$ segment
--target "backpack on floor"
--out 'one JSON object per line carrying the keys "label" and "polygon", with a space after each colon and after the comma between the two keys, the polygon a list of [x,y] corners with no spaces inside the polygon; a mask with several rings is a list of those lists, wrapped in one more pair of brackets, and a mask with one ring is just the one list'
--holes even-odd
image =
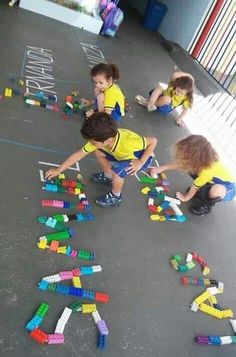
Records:
{"label": "backpack on floor", "polygon": [[[117,1],[109,1],[107,5],[101,12],[101,18],[102,18],[104,22],[100,33],[103,35],[114,37],[124,17],[123,11],[119,8],[117,7],[119,0],[115,0]],[[101,0],[103,2],[107,0]]]}

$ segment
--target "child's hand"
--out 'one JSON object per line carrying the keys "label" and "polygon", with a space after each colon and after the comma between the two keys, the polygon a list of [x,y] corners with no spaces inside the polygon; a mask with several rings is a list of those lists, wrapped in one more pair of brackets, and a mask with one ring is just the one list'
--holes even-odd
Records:
{"label": "child's hand", "polygon": [[94,114],[94,110],[92,109],[91,108],[88,112],[87,110],[85,114],[87,119],[88,118],[93,114]]}
{"label": "child's hand", "polygon": [[141,168],[143,166],[143,162],[139,161],[141,160],[135,159],[130,162],[130,167],[126,169],[126,172],[129,174],[133,175],[137,173]]}
{"label": "child's hand", "polygon": [[90,102],[89,100],[85,98],[81,98],[81,100],[80,100],[83,105],[87,107],[88,106],[91,104],[91,100]]}
{"label": "child's hand", "polygon": [[45,179],[50,180],[55,177],[57,176],[61,173],[59,168],[52,168],[48,170],[45,175]]}
{"label": "child's hand", "polygon": [[180,127],[184,127],[184,121],[182,119],[178,119],[176,122],[176,124]]}
{"label": "child's hand", "polygon": [[186,194],[183,194],[179,192],[176,192],[176,196],[180,201],[185,202],[189,200],[190,199],[186,199]]}
{"label": "child's hand", "polygon": [[157,175],[163,172],[163,169],[160,167],[153,167],[155,168],[150,168],[148,171],[148,173],[151,177],[155,175]]}
{"label": "child's hand", "polygon": [[100,92],[100,90],[99,89],[95,87],[94,89],[94,93],[96,97]]}

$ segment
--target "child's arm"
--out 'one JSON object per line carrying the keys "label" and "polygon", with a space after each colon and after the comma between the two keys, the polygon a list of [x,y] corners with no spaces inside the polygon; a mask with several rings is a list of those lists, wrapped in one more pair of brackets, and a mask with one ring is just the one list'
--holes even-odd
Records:
{"label": "child's arm", "polygon": [[184,125],[184,123],[183,119],[185,115],[186,115],[189,110],[189,108],[184,108],[181,113],[176,122],[177,125],[181,127],[185,126]]}
{"label": "child's arm", "polygon": [[150,175],[152,176],[154,174],[159,174],[165,171],[172,170],[178,170],[179,168],[179,166],[175,163],[169,163],[156,167],[152,168],[150,171]]}
{"label": "child's arm", "polygon": [[174,81],[178,78],[182,77],[186,77],[186,76],[191,78],[193,81],[194,84],[194,78],[190,73],[184,72],[174,72],[171,77],[171,81],[173,82]]}
{"label": "child's arm", "polygon": [[146,144],[147,144],[146,148],[143,153],[142,157],[139,159],[135,159],[131,161],[130,166],[126,171],[130,174],[133,175],[138,172],[143,165],[144,165],[147,160],[152,154],[157,144],[157,139],[154,137],[146,137]]}
{"label": "child's arm", "polygon": [[81,149],[81,150],[78,151],[74,153],[70,156],[57,168],[52,168],[47,171],[45,177],[46,179],[50,180],[55,177],[57,176],[68,168],[73,165],[78,161],[79,161],[87,155],[89,153],[87,153]]}
{"label": "child's arm", "polygon": [[176,197],[181,201],[186,202],[190,200],[194,197],[198,190],[194,185],[192,185],[188,192],[185,194],[179,193],[181,192],[176,192]]}

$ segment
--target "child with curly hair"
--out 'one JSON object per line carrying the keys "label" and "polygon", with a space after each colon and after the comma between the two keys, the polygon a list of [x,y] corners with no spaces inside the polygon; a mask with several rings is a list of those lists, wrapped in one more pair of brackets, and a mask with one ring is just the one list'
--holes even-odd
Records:
{"label": "child with curly hair", "polygon": [[172,75],[170,83],[165,91],[159,84],[156,88],[149,92],[150,98],[148,99],[138,95],[135,98],[136,102],[141,105],[147,107],[148,111],[157,111],[161,113],[169,113],[179,106],[182,106],[183,109],[176,122],[178,126],[183,127],[184,123],[183,119],[191,107],[193,102],[193,95],[194,79],[192,75],[188,73],[184,72],[176,72]]}
{"label": "child with curly hair", "polygon": [[120,88],[114,81],[120,78],[119,70],[117,66],[113,64],[100,63],[93,67],[91,71],[91,75],[94,85],[95,100],[91,101],[84,98],[83,97],[82,101],[85,105],[89,105],[94,104],[94,109],[89,110],[85,113],[86,117],[90,116],[96,111],[101,112],[105,112],[111,115],[115,121],[120,121],[121,117],[125,115],[125,98]]}
{"label": "child with curly hair", "polygon": [[167,170],[182,170],[189,174],[194,179],[193,184],[185,193],[176,192],[176,197],[183,202],[187,202],[196,196],[198,200],[197,204],[193,204],[190,208],[190,212],[197,215],[204,215],[210,213],[212,208],[216,202],[231,201],[235,196],[235,183],[231,175],[226,168],[220,161],[217,153],[207,139],[200,135],[191,135],[186,138],[177,142],[174,148],[174,158],[173,162],[161,166],[150,170],[151,175],[160,173]]}

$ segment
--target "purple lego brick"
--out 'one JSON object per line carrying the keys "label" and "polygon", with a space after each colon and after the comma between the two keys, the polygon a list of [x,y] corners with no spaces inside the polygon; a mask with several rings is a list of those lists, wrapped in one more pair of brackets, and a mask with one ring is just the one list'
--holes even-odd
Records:
{"label": "purple lego brick", "polygon": [[109,332],[105,322],[104,320],[101,320],[97,322],[97,326],[99,331],[101,335],[108,335]]}

